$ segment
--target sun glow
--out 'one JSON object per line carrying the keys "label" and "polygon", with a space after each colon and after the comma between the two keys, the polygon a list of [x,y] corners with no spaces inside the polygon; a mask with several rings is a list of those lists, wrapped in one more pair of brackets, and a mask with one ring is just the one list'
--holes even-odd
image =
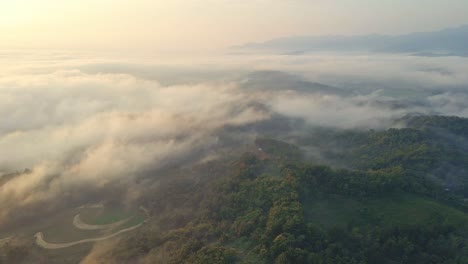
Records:
{"label": "sun glow", "polygon": [[27,1],[0,1],[0,26],[15,26],[32,20],[34,16],[33,7],[29,6],[31,3]]}
{"label": "sun glow", "polygon": [[[259,42],[274,38],[298,35],[363,34],[378,32],[391,34],[439,29],[447,26],[468,23],[465,10],[468,5],[466,0],[452,0],[450,5],[443,1],[427,0],[416,0],[393,9],[393,1],[347,0],[339,4],[335,1],[315,1],[297,0],[291,1],[269,0],[138,0],[0,0],[0,48],[12,47],[80,49],[150,51],[174,51],[177,55],[182,51],[217,51],[248,42]],[[434,17],[444,18],[427,21],[423,19],[426,14],[416,2],[425,3],[431,2]]]}

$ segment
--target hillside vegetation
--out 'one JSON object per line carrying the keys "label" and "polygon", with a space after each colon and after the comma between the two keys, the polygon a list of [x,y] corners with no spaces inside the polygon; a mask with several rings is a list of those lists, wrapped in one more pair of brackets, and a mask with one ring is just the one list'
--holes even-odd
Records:
{"label": "hillside vegetation", "polygon": [[455,140],[466,141],[466,119],[442,117],[417,117],[408,120],[409,128],[380,131],[348,131],[324,136],[329,142],[341,142],[346,151],[338,157],[348,168],[337,169],[311,163],[305,159],[298,147],[271,139],[258,138],[252,151],[241,156],[211,163],[192,168],[194,174],[203,176],[172,182],[144,201],[152,213],[154,221],[146,228],[151,231],[140,232],[121,242],[118,248],[104,256],[117,262],[141,259],[150,262],[187,263],[468,263],[468,216],[463,194],[465,179],[461,173],[455,178],[462,184],[454,186],[454,190],[448,190],[441,176],[445,170],[437,171],[433,169],[444,164],[460,170],[467,166],[466,155],[462,150],[463,146],[443,138],[449,137]]}
{"label": "hillside vegetation", "polygon": [[[468,119],[435,116],[431,117],[411,117],[404,120],[409,125],[405,128],[376,131],[345,131],[317,130],[297,140],[298,146],[269,138],[258,138],[242,156],[230,155],[188,168],[173,169],[160,183],[140,198],[139,203],[147,209],[150,216],[146,224],[138,230],[121,239],[114,248],[95,258],[103,263],[318,263],[342,264],[363,263],[422,263],[468,263],[468,208],[465,202],[468,159],[465,148]],[[337,166],[323,165],[307,158],[302,149],[313,144],[329,150],[324,152],[324,157]],[[9,246],[5,259],[30,255],[24,248]]]}

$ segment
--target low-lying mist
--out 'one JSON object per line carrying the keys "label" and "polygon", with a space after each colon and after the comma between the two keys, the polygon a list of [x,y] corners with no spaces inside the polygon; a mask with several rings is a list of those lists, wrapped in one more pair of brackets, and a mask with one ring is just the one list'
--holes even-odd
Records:
{"label": "low-lying mist", "polygon": [[[408,114],[436,114],[468,117],[467,58],[452,57],[424,58],[407,56],[369,55],[266,56],[260,57],[231,55],[220,58],[206,58],[188,62],[169,63],[156,60],[92,59],[84,54],[20,52],[1,53],[0,80],[0,148],[3,152],[0,156],[0,225],[39,213],[37,206],[42,204],[40,212],[91,201],[103,200],[108,196],[118,196],[124,199],[137,199],[140,186],[136,179],[150,171],[156,171],[168,166],[184,166],[216,157],[219,149],[251,143],[252,139],[266,131],[258,125],[270,122],[269,132],[302,133],[294,130],[320,126],[342,129],[381,129],[403,125],[395,121]],[[232,128],[252,128],[239,129],[233,142],[224,138]],[[302,125],[285,128],[288,120],[300,120]]]}

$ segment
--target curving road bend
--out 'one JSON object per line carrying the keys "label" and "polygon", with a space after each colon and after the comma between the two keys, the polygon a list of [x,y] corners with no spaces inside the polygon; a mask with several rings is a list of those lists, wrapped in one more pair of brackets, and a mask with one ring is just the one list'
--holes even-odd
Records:
{"label": "curving road bend", "polygon": [[117,236],[123,233],[125,233],[136,229],[144,224],[146,222],[143,222],[139,224],[125,229],[120,230],[117,232],[106,236],[95,238],[85,239],[77,241],[66,243],[49,243],[44,240],[43,232],[39,232],[35,234],[36,242],[37,245],[43,248],[48,249],[59,249],[66,248],[81,244],[106,240]]}

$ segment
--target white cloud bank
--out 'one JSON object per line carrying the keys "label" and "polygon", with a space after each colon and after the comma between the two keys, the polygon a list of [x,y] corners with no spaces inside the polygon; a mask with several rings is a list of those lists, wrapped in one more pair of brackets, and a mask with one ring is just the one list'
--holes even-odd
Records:
{"label": "white cloud bank", "polygon": [[227,125],[242,125],[267,118],[268,114],[248,106],[249,99],[232,84],[205,84],[162,87],[157,82],[138,79],[128,74],[86,74],[76,70],[59,70],[54,72],[11,75],[0,77],[0,114],[3,118],[0,128],[0,171],[5,172],[30,168],[33,172],[20,174],[0,187],[1,216],[7,216],[9,208],[26,206],[36,202],[49,200],[83,186],[101,187],[116,181],[127,181],[146,169],[161,167],[175,160],[184,158],[197,149],[209,147],[216,143],[216,131]]}

